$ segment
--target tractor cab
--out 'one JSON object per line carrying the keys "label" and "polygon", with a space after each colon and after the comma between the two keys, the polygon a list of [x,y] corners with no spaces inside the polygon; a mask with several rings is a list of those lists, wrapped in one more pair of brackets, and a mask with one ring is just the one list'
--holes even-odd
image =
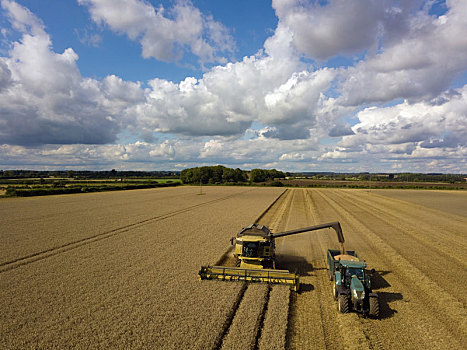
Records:
{"label": "tractor cab", "polygon": [[346,287],[346,288],[350,288],[351,283],[353,276],[357,279],[368,288],[370,288],[370,277],[367,273],[366,268],[366,262],[358,261],[347,261],[343,260],[345,261],[341,261],[337,269],[340,273],[341,281],[342,285]]}

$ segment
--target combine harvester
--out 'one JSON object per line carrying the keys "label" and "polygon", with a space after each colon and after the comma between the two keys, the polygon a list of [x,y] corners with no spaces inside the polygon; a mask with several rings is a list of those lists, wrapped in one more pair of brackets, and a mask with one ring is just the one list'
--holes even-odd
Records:
{"label": "combine harvester", "polygon": [[327,228],[333,228],[336,232],[339,241],[344,252],[344,238],[339,221],[298,229],[273,234],[265,225],[253,224],[241,230],[236,237],[231,237],[231,244],[235,245],[234,252],[237,267],[215,266],[202,266],[199,272],[200,279],[237,281],[260,282],[274,284],[289,284],[295,291],[299,290],[300,284],[298,275],[285,270],[281,270],[275,269],[275,239],[281,237]]}

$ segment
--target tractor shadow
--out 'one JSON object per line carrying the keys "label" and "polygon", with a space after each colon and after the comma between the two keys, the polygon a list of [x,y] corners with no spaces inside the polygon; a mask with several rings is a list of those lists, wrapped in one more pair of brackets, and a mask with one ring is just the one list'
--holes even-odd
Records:
{"label": "tractor shadow", "polygon": [[402,300],[403,298],[402,293],[380,292],[378,291],[379,300],[380,304],[380,319],[385,319],[393,317],[396,312],[397,314],[397,310],[395,310],[390,307],[390,303],[398,300]]}
{"label": "tractor shadow", "polygon": [[391,308],[390,303],[403,299],[403,295],[401,293],[397,293],[380,291],[378,290],[381,289],[386,288],[391,286],[384,277],[392,271],[375,271],[371,278],[373,290],[378,293],[380,305],[380,319],[385,319],[393,317],[397,310]]}
{"label": "tractor shadow", "polygon": [[[300,276],[301,277],[307,276],[311,276],[311,272],[314,270],[313,265],[304,258],[299,256],[276,254],[276,268],[282,270],[287,270]],[[300,282],[300,293],[314,290],[314,286],[310,283],[307,283],[302,280]]]}

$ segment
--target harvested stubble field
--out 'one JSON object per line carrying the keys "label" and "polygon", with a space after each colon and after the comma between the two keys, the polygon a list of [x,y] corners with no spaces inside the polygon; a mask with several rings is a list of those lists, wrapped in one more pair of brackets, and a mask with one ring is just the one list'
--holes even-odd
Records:
{"label": "harvested stubble field", "polygon": [[[1,200],[0,269],[0,348],[109,348],[220,349],[242,344],[241,348],[285,348],[339,349],[463,349],[467,331],[465,307],[467,299],[461,284],[467,278],[465,258],[467,218],[447,208],[433,208],[371,191],[332,189],[297,189],[209,187],[201,197],[196,187],[177,188]],[[325,260],[326,249],[339,247],[333,230],[325,230],[277,239],[278,267],[298,271],[302,276],[302,293],[290,293],[284,286],[248,285],[231,282],[198,281],[197,272],[201,264],[215,263],[228,248],[230,238],[243,226],[253,222],[282,193],[280,197],[259,220],[275,231],[290,229],[336,220],[341,221],[348,249],[354,249],[378,272],[374,282],[381,299],[382,320],[363,319],[354,314],[339,314],[331,295]],[[461,193],[465,200],[453,201],[467,210],[467,193]]]}
{"label": "harvested stubble field", "polygon": [[238,230],[239,222],[251,222],[280,194],[281,190],[228,187],[208,188],[201,197],[197,187],[163,189],[4,200],[0,201],[2,261],[0,268],[0,348],[158,348],[162,349],[213,348],[220,341],[224,331],[224,325],[242,288],[240,283],[200,283],[197,272],[202,264],[215,262],[229,245],[230,234]]}

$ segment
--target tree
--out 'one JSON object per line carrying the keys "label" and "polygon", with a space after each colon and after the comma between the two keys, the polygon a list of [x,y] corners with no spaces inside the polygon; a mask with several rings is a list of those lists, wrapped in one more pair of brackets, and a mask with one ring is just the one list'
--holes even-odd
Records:
{"label": "tree", "polygon": [[235,169],[235,174],[234,181],[237,182],[246,182],[247,180],[247,173],[244,171],[238,168]]}
{"label": "tree", "polygon": [[250,181],[255,183],[262,182],[266,181],[268,177],[266,171],[262,169],[252,169],[250,173]]}
{"label": "tree", "polygon": [[233,169],[229,168],[225,168],[223,171],[222,178],[222,182],[237,182],[236,177],[236,171]]}
{"label": "tree", "polygon": [[217,184],[229,182],[245,182],[247,178],[246,172],[238,168],[236,170],[219,165],[215,166],[208,166],[185,169],[180,173],[180,178],[183,183],[190,184],[199,184],[200,182],[203,184]]}

